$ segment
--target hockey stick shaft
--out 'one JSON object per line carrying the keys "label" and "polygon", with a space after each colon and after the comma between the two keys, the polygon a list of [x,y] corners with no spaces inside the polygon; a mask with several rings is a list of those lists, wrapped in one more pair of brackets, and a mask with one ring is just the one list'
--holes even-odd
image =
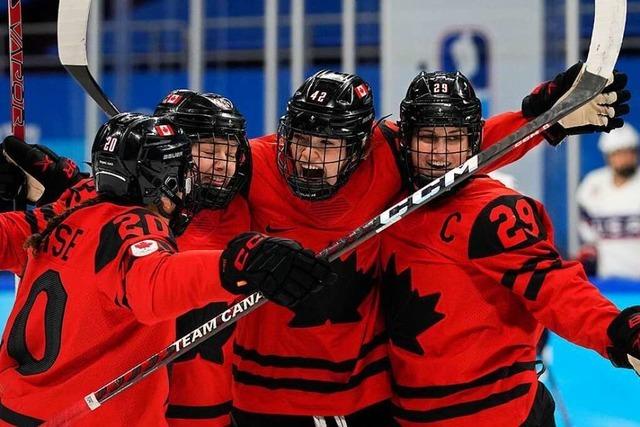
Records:
{"label": "hockey stick shaft", "polygon": [[[533,120],[511,135],[469,159],[465,163],[425,186],[319,253],[330,260],[335,260],[342,254],[354,248],[420,207],[449,191],[520,144],[538,135],[565,116],[589,101],[603,90],[612,71],[621,45],[626,13],[626,0],[596,0],[596,17],[590,50],[585,71],[570,95],[547,112]],[[62,425],[97,408],[105,402],[183,354],[251,312],[266,302],[262,294],[257,292],[240,301],[209,321],[98,390],[88,395],[74,406],[52,418],[47,425]]]}
{"label": "hockey stick shaft", "polygon": [[[25,140],[25,112],[24,108],[25,104],[24,73],[23,69],[24,61],[22,12],[22,5],[21,0],[8,0],[8,10],[10,77],[11,107],[11,118],[12,134],[20,139]],[[26,189],[18,193],[13,201],[13,211],[26,210]],[[16,287],[19,279],[16,275]]]}
{"label": "hockey stick shaft", "polygon": [[23,31],[21,5],[21,0],[8,0],[9,13],[8,14],[9,36],[10,72],[11,100],[11,112],[12,134],[20,139],[24,140],[25,136],[24,94],[24,84],[23,63],[24,59],[23,42]]}

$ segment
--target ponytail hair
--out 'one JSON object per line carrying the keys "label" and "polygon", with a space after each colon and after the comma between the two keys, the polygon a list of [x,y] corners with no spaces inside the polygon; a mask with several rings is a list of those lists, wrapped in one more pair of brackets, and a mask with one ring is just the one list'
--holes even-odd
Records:
{"label": "ponytail hair", "polygon": [[95,205],[103,201],[102,196],[96,196],[77,205],[72,208],[66,210],[52,218],[48,221],[46,226],[40,233],[35,233],[28,237],[24,244],[24,249],[31,249],[35,255],[41,250],[45,240],[49,235],[54,230],[73,213],[81,209]]}

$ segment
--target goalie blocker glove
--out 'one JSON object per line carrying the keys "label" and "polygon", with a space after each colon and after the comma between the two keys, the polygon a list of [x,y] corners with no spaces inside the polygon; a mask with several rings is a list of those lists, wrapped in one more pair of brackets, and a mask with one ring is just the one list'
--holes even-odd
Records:
{"label": "goalie blocker glove", "polygon": [[28,144],[20,139],[13,136],[7,136],[2,143],[2,151],[6,159],[17,167],[24,176],[24,182],[26,182],[26,197],[29,202],[40,206],[48,204],[58,199],[63,192],[74,185],[80,180],[87,177],[86,173],[82,174],[74,161],[58,155],[45,146]]}
{"label": "goalie blocker glove", "polygon": [[259,290],[267,298],[280,305],[293,307],[313,293],[334,283],[337,277],[332,271],[328,261],[315,255],[311,250],[305,249],[293,240],[271,237],[255,232],[247,232],[239,235],[230,241],[220,258],[220,269],[223,286],[230,292],[237,294],[247,294]]}
{"label": "goalie blocker glove", "polygon": [[630,364],[627,355],[640,359],[640,306],[633,306],[623,310],[611,323],[607,331],[609,336],[614,346],[608,349],[609,357],[612,363],[617,367],[631,368],[638,369]]}
{"label": "goalie blocker glove", "polygon": [[[565,117],[545,131],[544,136],[551,145],[556,146],[568,135],[586,134],[597,132],[607,132],[623,126],[624,120],[620,117],[630,112],[628,102],[631,97],[630,91],[626,90],[627,78],[626,74],[614,71],[609,84],[604,90],[591,101]],[[578,62],[565,71],[557,75],[553,80],[545,82],[536,87],[531,94],[524,98],[522,104],[522,114],[528,118],[534,118],[546,112],[564,98],[582,74],[584,65],[582,62]]]}

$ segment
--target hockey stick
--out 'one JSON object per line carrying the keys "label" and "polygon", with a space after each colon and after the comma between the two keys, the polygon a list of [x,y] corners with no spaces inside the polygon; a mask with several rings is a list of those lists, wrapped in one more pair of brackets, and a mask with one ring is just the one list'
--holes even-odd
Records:
{"label": "hockey stick", "polygon": [[[11,102],[11,114],[12,134],[20,139],[25,140],[25,127],[24,94],[25,96],[23,67],[24,59],[22,15],[21,0],[8,0],[9,53],[10,57],[10,80]],[[26,210],[27,206],[26,194],[27,190],[25,184],[18,192],[13,201],[13,211]],[[21,279],[17,274],[14,279],[16,293]]]}
{"label": "hockey stick", "polygon": [[[425,204],[449,191],[520,144],[538,135],[565,116],[594,98],[605,86],[614,66],[621,46],[626,16],[626,0],[596,0],[596,15],[589,54],[583,75],[565,99],[543,114],[486,150],[469,159],[465,163],[435,180],[320,252],[319,256],[334,260]],[[238,302],[223,312],[98,390],[89,394],[81,401],[53,417],[46,425],[62,425],[99,407],[105,402],[183,354],[251,312],[267,301],[261,293],[257,292]]]}
{"label": "hockey stick", "polygon": [[[25,113],[24,108],[25,100],[24,79],[23,66],[24,60],[23,37],[22,15],[21,8],[21,0],[8,0],[9,51],[10,59],[10,80],[11,102],[11,114],[12,134],[20,139],[25,140]],[[13,211],[26,210],[26,189],[22,188],[18,193],[13,201]],[[16,286],[18,280],[16,275]]]}
{"label": "hockey stick", "polygon": [[93,99],[108,116],[112,117],[120,112],[104,93],[91,74],[88,65],[86,48],[87,36],[87,29],[91,4],[91,0],[60,0],[59,4],[57,29],[58,35],[58,47],[60,62],[66,69]]}
{"label": "hockey stick", "polygon": [[8,0],[9,49],[10,57],[10,73],[12,134],[23,140],[25,139],[24,93],[24,85],[23,62],[24,58],[23,43],[23,32],[21,6],[21,0]]}

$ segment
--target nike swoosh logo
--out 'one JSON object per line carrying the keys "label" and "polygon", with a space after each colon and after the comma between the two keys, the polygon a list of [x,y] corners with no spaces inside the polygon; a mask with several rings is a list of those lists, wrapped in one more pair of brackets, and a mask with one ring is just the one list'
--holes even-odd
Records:
{"label": "nike swoosh logo", "polygon": [[293,230],[296,227],[282,227],[284,228],[272,227],[271,225],[267,225],[266,228],[266,232],[270,234],[273,233],[275,234]]}

